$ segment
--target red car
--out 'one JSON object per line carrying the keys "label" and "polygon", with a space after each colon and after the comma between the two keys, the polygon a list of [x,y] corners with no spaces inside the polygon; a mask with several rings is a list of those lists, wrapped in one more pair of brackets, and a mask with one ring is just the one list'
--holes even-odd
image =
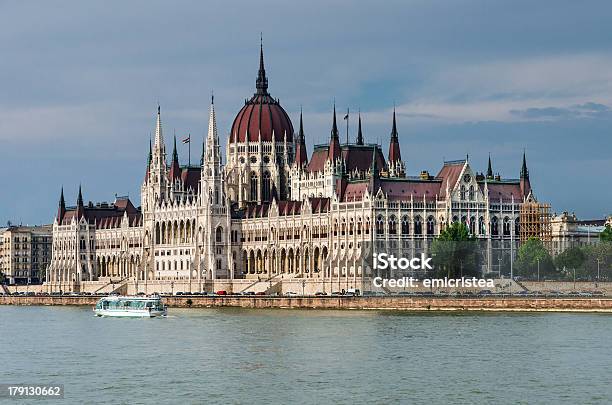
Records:
{"label": "red car", "polygon": [[216,292],[216,295],[227,295],[227,291],[223,290],[220,290]]}

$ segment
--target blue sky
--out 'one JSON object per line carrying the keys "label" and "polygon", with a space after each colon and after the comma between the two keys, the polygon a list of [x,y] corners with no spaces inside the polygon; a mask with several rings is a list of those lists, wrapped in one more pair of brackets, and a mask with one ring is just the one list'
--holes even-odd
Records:
{"label": "blue sky", "polygon": [[[393,105],[397,107],[402,155],[411,176],[425,169],[436,174],[443,161],[469,156],[476,170],[485,170],[488,153],[492,155],[494,170],[506,178],[518,178],[522,152],[525,148],[536,197],[552,204],[554,212],[575,211],[580,218],[597,218],[612,213],[612,3],[605,1],[437,1],[433,0],[369,2],[327,1],[290,2],[284,1],[235,2],[211,1],[0,2],[0,223],[52,223],[60,188],[63,184],[68,204],[75,203],[79,183],[83,184],[84,200],[112,201],[115,194],[132,196],[137,202],[158,100],[168,143],[173,135],[193,134],[192,161],[199,160],[201,138],[206,130],[210,93],[214,90],[219,130],[226,134],[236,113],[253,93],[258,62],[259,34],[263,30],[265,56],[271,94],[279,99],[297,125],[300,105],[303,109],[308,144],[328,141],[334,97],[339,110],[361,110],[366,140],[388,143]],[[183,162],[188,158],[185,146],[179,151]],[[354,137],[356,119],[351,119],[351,133]]]}

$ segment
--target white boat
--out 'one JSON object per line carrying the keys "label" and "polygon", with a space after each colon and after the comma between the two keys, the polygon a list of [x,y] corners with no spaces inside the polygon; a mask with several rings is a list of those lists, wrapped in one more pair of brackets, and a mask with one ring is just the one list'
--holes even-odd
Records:
{"label": "white boat", "polygon": [[163,303],[160,296],[154,295],[152,296],[110,296],[102,298],[97,302],[94,312],[97,316],[106,317],[151,317],[165,316],[167,313],[167,308]]}

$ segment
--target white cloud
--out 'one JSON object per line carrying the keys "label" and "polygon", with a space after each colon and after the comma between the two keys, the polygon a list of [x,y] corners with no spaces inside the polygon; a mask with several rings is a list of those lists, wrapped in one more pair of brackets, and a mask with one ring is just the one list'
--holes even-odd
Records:
{"label": "white cloud", "polygon": [[568,109],[589,103],[608,105],[612,104],[612,56],[599,54],[578,54],[508,61],[499,61],[483,64],[451,67],[434,73],[419,93],[415,94],[413,100],[397,108],[399,113],[426,120],[431,119],[447,121],[511,121],[566,118],[563,114],[545,116],[536,114],[517,114],[517,112],[533,109]]}

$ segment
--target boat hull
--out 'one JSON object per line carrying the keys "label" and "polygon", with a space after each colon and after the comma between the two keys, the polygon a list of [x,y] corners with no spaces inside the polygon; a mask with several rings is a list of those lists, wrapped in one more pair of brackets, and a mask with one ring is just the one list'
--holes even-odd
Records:
{"label": "boat hull", "polygon": [[151,310],[150,311],[145,309],[141,310],[138,309],[126,310],[100,309],[94,309],[95,316],[106,317],[114,317],[137,318],[152,318],[167,315],[167,311]]}

